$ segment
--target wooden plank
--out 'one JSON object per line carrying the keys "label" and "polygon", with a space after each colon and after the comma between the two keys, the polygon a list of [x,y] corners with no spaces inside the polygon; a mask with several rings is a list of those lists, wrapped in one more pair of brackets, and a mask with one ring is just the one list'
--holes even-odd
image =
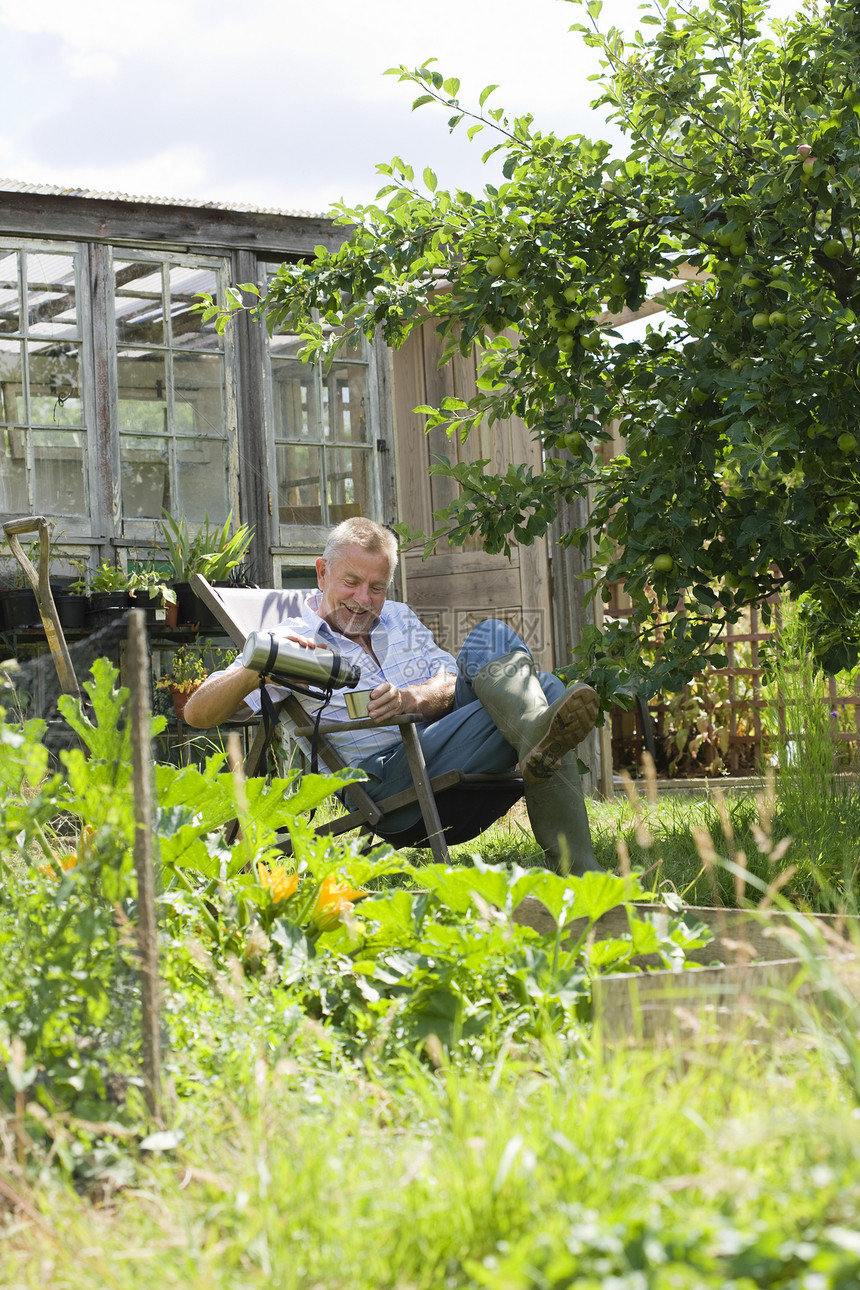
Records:
{"label": "wooden plank", "polygon": [[[414,329],[402,348],[394,352],[392,357],[395,436],[399,490],[399,519],[416,529],[429,534],[433,527],[428,466],[428,449],[423,416],[414,413],[412,409],[426,402],[424,380],[423,339],[421,329]],[[412,572],[407,565],[407,585]]]}
{"label": "wooden plank", "polygon": [[[453,395],[453,376],[450,366],[438,368],[442,350],[442,341],[436,333],[434,323],[428,323],[422,327],[423,347],[423,368],[425,395],[424,402],[437,408],[445,398]],[[439,458],[445,458],[455,464],[458,459],[456,442],[450,440],[444,428],[440,427],[430,431],[427,435],[429,465],[437,464]],[[431,507],[434,512],[447,506],[459,494],[459,485],[451,478],[432,476],[430,480]]]}
{"label": "wooden plank", "polygon": [[662,972],[596,977],[592,982],[592,1015],[596,1032],[603,1044],[656,1041],[673,1042],[718,1038],[791,1023],[795,1015],[789,992],[803,967],[799,959],[790,958],[766,962],[698,968],[678,973]]}
{"label": "wooden plank", "polygon": [[209,206],[188,206],[104,197],[89,198],[72,195],[20,193],[0,190],[0,233],[21,236],[72,239],[115,244],[193,246],[197,249],[246,249],[281,259],[308,255],[318,243],[336,250],[349,234],[348,227],[337,227],[323,216],[256,212],[241,212]]}
{"label": "wooden plank", "polygon": [[377,328],[371,353],[370,378],[375,383],[378,435],[377,442],[380,491],[381,513],[385,524],[392,525],[401,519],[398,491],[398,461],[395,434],[395,391],[393,373],[393,352],[384,342],[381,328]]}
{"label": "wooden plank", "polygon": [[[94,386],[91,403],[94,409],[94,425],[89,440],[96,485],[91,493],[92,517],[95,532],[103,535],[102,541],[108,542],[116,536],[117,517],[120,512],[120,462],[119,437],[111,431],[117,423],[117,365],[114,327],[108,327],[106,320],[112,316],[112,280],[110,254],[105,246],[90,245],[87,249],[89,288],[88,294],[92,308]],[[100,551],[100,557],[109,558],[111,554],[109,547]]]}
{"label": "wooden plank", "polygon": [[[702,949],[688,951],[688,961],[704,965],[785,959],[788,955],[786,944],[780,933],[790,933],[792,927],[814,934],[816,929],[829,939],[860,936],[860,916],[820,914],[792,914],[779,910],[746,910],[691,906],[685,907],[682,913],[708,926],[715,939]],[[527,897],[514,912],[514,921],[533,928],[545,935],[555,932],[556,923],[546,908],[537,898]],[[609,939],[629,933],[628,909],[617,906],[595,922],[591,935],[596,939]],[[665,906],[634,903],[631,907],[635,913],[660,927],[667,928],[671,913]],[[565,925],[564,947],[569,948],[577,942],[587,927],[587,919],[576,919]],[[659,956],[640,956],[635,964],[643,968],[660,966]]]}
{"label": "wooden plank", "polygon": [[433,858],[439,864],[448,865],[450,858],[434,794],[431,788],[421,745],[414,725],[406,724],[401,727],[401,735],[423,821]]}
{"label": "wooden plank", "polygon": [[[267,437],[262,375],[265,359],[265,331],[245,313],[241,311],[232,324],[238,334],[236,349],[237,367],[237,411],[239,484],[243,507],[239,519],[251,523],[254,534],[250,553],[255,582],[264,586],[273,586],[272,544],[279,534],[273,519],[273,489],[276,485],[276,477],[267,478],[271,470]],[[256,256],[243,250],[233,256],[233,282],[256,282],[260,272]],[[261,463],[267,463],[267,470],[260,469]]]}
{"label": "wooden plank", "polygon": [[554,663],[549,561],[546,542],[537,540],[532,545],[519,547],[519,579],[524,629],[532,653],[538,666],[547,671],[552,670]]}
{"label": "wooden plank", "polygon": [[428,604],[490,611],[507,606],[515,606],[520,609],[520,588],[518,570],[510,567],[506,569],[493,569],[482,572],[453,572],[434,578],[409,578],[410,602],[413,608]]}
{"label": "wooden plank", "polygon": [[161,1067],[161,1033],[159,1015],[158,941],[155,899],[156,883],[154,837],[155,833],[153,792],[154,774],[151,741],[150,664],[144,610],[134,609],[129,613],[129,673],[131,696],[130,706],[134,807],[134,864],[137,883],[137,934],[141,996],[142,1056],[145,1097],[149,1111],[159,1126],[163,1121],[163,1101]]}
{"label": "wooden plank", "polygon": [[[683,912],[710,926],[715,939],[703,949],[688,951],[687,961],[698,965],[678,972],[660,968],[659,955],[639,956],[634,962],[639,971],[596,977],[592,982],[593,1016],[603,1042],[690,1039],[702,1033],[730,1033],[765,1020],[772,1024],[792,1017],[789,1004],[779,995],[793,982],[801,967],[800,959],[791,956],[790,931],[821,933],[825,944],[831,948],[845,942],[845,958],[854,962],[853,946],[860,931],[860,919],[856,916],[787,913],[779,910],[733,910],[709,907],[687,907]],[[556,922],[539,900],[528,896],[514,912],[514,921],[546,935],[554,933]],[[610,939],[630,932],[626,908],[615,908],[596,921],[588,937],[596,939]],[[589,925],[584,918],[566,923],[563,944],[568,949],[577,943]],[[670,913],[664,907],[638,904],[631,906],[642,918],[668,923]]]}
{"label": "wooden plank", "polygon": [[410,551],[406,556],[408,575],[410,582],[424,578],[430,579],[444,577],[457,573],[478,574],[482,576],[492,570],[507,570],[518,565],[519,548],[515,549],[510,560],[505,554],[489,554],[482,551],[475,552],[442,550],[424,560],[420,551]]}

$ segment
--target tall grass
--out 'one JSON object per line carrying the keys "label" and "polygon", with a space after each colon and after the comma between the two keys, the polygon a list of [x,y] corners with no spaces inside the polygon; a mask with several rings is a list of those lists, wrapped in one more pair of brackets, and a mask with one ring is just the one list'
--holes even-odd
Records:
{"label": "tall grass", "polygon": [[5,1287],[134,1290],[145,1284],[175,1290],[540,1290],[578,1285],[722,1290],[727,1286],[849,1286],[860,1273],[860,1252],[849,1238],[860,1203],[860,1126],[832,1073],[818,1055],[802,1050],[773,1055],[738,1045],[722,1053],[633,1053],[552,1067],[536,1051],[510,1059],[495,1071],[434,1071],[408,1058],[379,1080],[359,1068],[326,1068],[324,1060],[270,1060],[249,1050],[244,1082],[197,1101],[179,1150],[142,1157],[132,1186],[95,1205],[46,1180],[37,1194],[12,1177],[30,1211],[6,1230],[0,1262]]}
{"label": "tall grass", "polygon": [[784,599],[781,606],[781,626],[775,637],[764,693],[766,701],[763,717],[778,764],[778,787],[775,820],[781,831],[792,838],[791,859],[797,867],[799,882],[819,891],[821,902],[839,904],[854,897],[860,865],[860,788],[854,778],[838,774],[838,750],[826,678],[815,665],[808,633],[796,607]]}

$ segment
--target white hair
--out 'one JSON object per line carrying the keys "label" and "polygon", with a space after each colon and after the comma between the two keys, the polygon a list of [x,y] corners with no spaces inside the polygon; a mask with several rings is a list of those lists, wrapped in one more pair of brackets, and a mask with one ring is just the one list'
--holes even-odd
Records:
{"label": "white hair", "polygon": [[386,555],[389,563],[389,582],[393,576],[398,556],[398,546],[396,537],[391,530],[367,518],[357,516],[346,519],[331,530],[328,536],[322,558],[328,563],[332,563],[343,554],[348,546],[358,546],[371,553]]}

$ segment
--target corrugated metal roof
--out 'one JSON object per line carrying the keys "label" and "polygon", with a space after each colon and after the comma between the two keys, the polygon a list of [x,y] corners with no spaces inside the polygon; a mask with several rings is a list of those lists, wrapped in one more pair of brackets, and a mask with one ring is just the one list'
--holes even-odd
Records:
{"label": "corrugated metal roof", "polygon": [[325,213],[257,206],[229,201],[203,201],[199,199],[134,195],[118,192],[102,191],[45,184],[36,184],[0,177],[0,192],[13,192],[43,196],[66,196],[91,200],[102,200],[144,203],[150,205],[180,206],[199,209],[232,211],[232,212],[283,216],[295,218],[327,218]]}

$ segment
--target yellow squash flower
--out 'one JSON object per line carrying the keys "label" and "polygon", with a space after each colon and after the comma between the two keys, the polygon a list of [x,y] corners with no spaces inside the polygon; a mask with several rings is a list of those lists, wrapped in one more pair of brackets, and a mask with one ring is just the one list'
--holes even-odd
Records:
{"label": "yellow squash flower", "polygon": [[285,902],[296,891],[299,881],[299,876],[297,872],[290,873],[282,866],[278,866],[269,871],[262,862],[258,862],[257,868],[260,885],[270,889],[273,903]]}
{"label": "yellow squash flower", "polygon": [[354,901],[369,894],[365,891],[351,889],[346,883],[338,881],[334,876],[330,875],[322,881],[311,917],[312,921],[320,932],[330,930],[340,922],[343,916],[352,913]]}
{"label": "yellow squash flower", "polygon": [[[57,857],[59,863],[63,871],[69,871],[77,865],[77,856],[75,852],[71,852],[66,855]],[[58,875],[51,864],[45,863],[38,866],[40,873],[57,881],[59,881]]]}

